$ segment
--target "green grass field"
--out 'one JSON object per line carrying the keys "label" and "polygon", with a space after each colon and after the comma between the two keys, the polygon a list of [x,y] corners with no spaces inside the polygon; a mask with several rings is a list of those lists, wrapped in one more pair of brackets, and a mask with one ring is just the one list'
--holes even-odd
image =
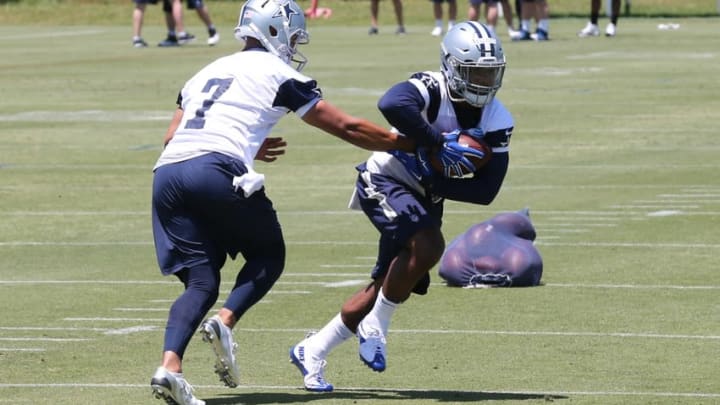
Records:
{"label": "green grass field", "polygon": [[[274,164],[259,164],[283,224],[289,250],[286,272],[269,295],[239,322],[236,333],[243,384],[235,390],[222,387],[213,373],[213,351],[196,338],[186,354],[185,375],[208,404],[512,404],[715,404],[720,402],[720,200],[718,123],[720,119],[720,56],[717,33],[720,18],[631,19],[621,20],[618,37],[579,39],[574,35],[585,23],[584,18],[555,19],[548,43],[512,43],[503,36],[509,68],[499,96],[515,115],[511,168],[501,195],[488,207],[448,202],[444,230],[448,241],[471,225],[502,211],[530,207],[545,265],[542,287],[522,289],[468,290],[446,288],[433,270],[433,285],[427,297],[414,297],[395,314],[389,338],[389,368],[384,374],[371,373],[357,358],[356,343],[347,343],[331,355],[326,376],[338,389],[327,396],[304,392],[300,375],[287,360],[287,349],[311,329],[319,328],[338,311],[343,300],[365,282],[375,254],[376,232],[362,215],[345,209],[355,178],[354,166],[368,155],[301,123],[289,115],[275,130],[289,142],[288,153]],[[220,45],[207,48],[196,16],[187,17],[200,42],[179,49],[131,48],[128,1],[124,22],[93,25],[44,22],[30,26],[3,14],[0,34],[0,314],[0,404],[153,404],[148,381],[159,361],[166,312],[182,285],[158,274],[148,214],[152,169],[181,84],[205,63],[237,49],[231,33],[235,17],[222,19]],[[380,36],[367,38],[364,13],[362,24],[311,21],[312,43],[303,51],[311,60],[304,72],[320,81],[326,98],[354,114],[383,122],[374,105],[385,89],[415,71],[438,68],[438,44],[425,21],[411,20],[408,36],[395,37],[389,13]],[[153,44],[164,36],[158,9],[146,26],[146,39]],[[239,263],[228,263],[221,295],[226,295]],[[670,21],[681,24],[677,31],[658,31],[657,24]]]}

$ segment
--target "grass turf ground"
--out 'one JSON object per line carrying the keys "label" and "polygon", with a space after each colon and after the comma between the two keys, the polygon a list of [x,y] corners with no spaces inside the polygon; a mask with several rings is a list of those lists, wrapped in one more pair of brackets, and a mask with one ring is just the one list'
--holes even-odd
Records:
{"label": "grass turf ground", "polygon": [[[342,301],[365,281],[375,253],[376,233],[362,216],[345,209],[354,178],[353,165],[368,155],[287,117],[275,131],[289,142],[288,153],[276,163],[258,165],[268,178],[268,192],[278,209],[288,243],[288,269],[271,293],[240,322],[236,333],[243,383],[237,390],[222,388],[212,372],[212,351],[195,338],[186,355],[185,374],[207,404],[315,403],[320,404],[542,403],[593,404],[711,404],[720,401],[720,314],[718,269],[720,198],[717,128],[720,94],[717,19],[674,19],[682,27],[676,31],[657,31],[659,19],[623,20],[618,38],[575,38],[585,19],[553,20],[553,40],[546,43],[504,43],[509,63],[501,98],[517,118],[509,176],[499,198],[489,208],[449,202],[444,227],[448,239],[495,213],[529,206],[539,234],[538,245],[545,262],[544,286],[525,289],[463,290],[442,287],[436,275],[429,296],[414,298],[396,313],[389,338],[389,369],[383,374],[372,373],[358,361],[355,343],[345,344],[330,356],[327,378],[338,387],[335,393],[320,396],[302,391],[300,374],[287,362],[287,349],[310,329],[319,327],[337,312]],[[161,277],[155,265],[149,218],[150,173],[180,85],[195,71],[213,58],[236,50],[228,24],[220,29],[224,40],[214,49],[197,44],[177,49],[132,49],[126,25],[25,26],[8,24],[0,26],[0,90],[0,309],[0,403],[106,404],[153,403],[147,382],[158,363],[167,308],[180,291],[180,283]],[[438,68],[438,43],[419,22],[402,38],[388,33],[369,40],[363,27],[312,25],[312,44],[303,51],[311,60],[305,72],[319,80],[327,98],[350,112],[382,122],[374,104],[385,89],[413,71]],[[238,263],[229,263],[221,296],[226,295]],[[146,38],[162,38],[163,28],[149,23]]]}
{"label": "grass turf ground", "polygon": [[[130,1],[96,0],[0,0],[0,24],[49,25],[126,25],[129,31],[133,6]],[[628,16],[637,17],[699,17],[718,16],[720,10],[715,0],[631,0],[631,7],[627,8],[627,1],[623,1],[621,22]],[[369,22],[369,4],[367,0],[319,0],[319,7],[330,7],[333,11],[332,18],[313,20],[310,25],[325,26],[367,26]],[[429,31],[433,24],[432,6],[428,0],[402,0],[405,20],[408,25],[424,25],[423,31]],[[215,23],[221,26],[236,24],[241,2],[234,0],[207,0],[206,4]],[[590,1],[566,0],[553,0],[549,5],[552,18],[563,17],[576,17],[589,18]],[[394,24],[392,1],[380,1],[379,6],[379,19],[381,24]],[[149,6],[147,10],[147,24],[164,24],[160,6]],[[200,24],[195,13],[186,11],[186,23],[190,25]],[[467,12],[466,2],[459,1],[458,6],[458,16],[463,19]],[[304,9],[310,7],[310,0],[302,0],[298,2]],[[605,12],[605,7],[601,7],[601,14]]]}

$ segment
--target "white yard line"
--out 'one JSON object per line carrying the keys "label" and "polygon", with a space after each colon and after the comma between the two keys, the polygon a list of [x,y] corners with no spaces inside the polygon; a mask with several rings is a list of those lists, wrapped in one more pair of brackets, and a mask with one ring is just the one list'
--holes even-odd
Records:
{"label": "white yard line", "polygon": [[[0,280],[0,285],[40,285],[44,284],[79,285],[154,285],[161,284],[176,285],[178,281],[126,280]],[[546,283],[543,287],[572,288],[592,288],[615,289],[670,289],[693,290],[709,290],[720,289],[720,285],[687,285],[611,284],[562,283]],[[357,273],[289,273],[283,274],[283,278],[294,277],[345,277],[350,279],[341,281],[354,282],[355,278],[362,277],[366,283],[368,275],[364,271]],[[339,282],[337,281],[328,282],[322,281],[286,281],[280,280],[275,285],[312,285],[323,286]],[[307,290],[278,290],[273,293],[280,294],[298,293],[307,294]],[[132,318],[109,318],[107,319],[133,321],[138,319]],[[170,300],[153,300],[150,302],[173,302]],[[75,318],[80,320],[97,319],[101,318]],[[233,281],[225,281],[224,285],[231,285]],[[435,285],[442,285],[442,283],[435,283]],[[157,308],[145,310],[158,310]]]}
{"label": "white yard line", "polygon": [[669,289],[692,290],[711,290],[720,289],[720,285],[689,286],[671,285],[643,285],[621,284],[584,284],[562,283],[548,283],[543,286],[549,287],[572,288],[593,288],[616,289]]}
{"label": "white yard line", "polygon": [[[63,319],[64,321],[95,322],[166,322],[168,318],[127,318],[105,317],[67,317]],[[106,331],[111,329],[105,329]]]}
{"label": "white yard line", "polygon": [[[480,401],[483,397],[495,395],[525,395],[548,396],[630,396],[653,397],[702,398],[720,398],[720,393],[688,392],[625,391],[561,391],[549,390],[545,391],[536,389],[503,391],[489,389],[476,391],[468,390],[456,391],[456,392],[467,395],[476,395]],[[5,388],[52,388],[85,389],[89,388],[106,389],[118,388],[123,389],[141,389],[145,390],[149,388],[147,384],[95,383],[64,383],[60,384],[16,383],[0,383],[0,389]],[[359,387],[336,388],[334,392],[341,393],[361,392],[366,393],[380,392],[389,393],[423,393],[430,394],[434,392],[442,392],[454,391],[444,387],[434,388],[430,387],[416,388],[393,388]],[[235,389],[240,390],[267,390],[298,391],[300,386],[264,385],[241,385]],[[223,385],[194,385],[195,388],[225,390]],[[308,399],[312,397],[318,399],[316,395],[308,394]]]}
{"label": "white yard line", "polygon": [[[589,247],[602,248],[638,248],[636,247],[665,249],[669,248],[686,249],[720,249],[720,244],[667,242],[663,243],[607,242],[550,242],[539,239],[536,243],[537,245],[552,246],[577,247],[585,248]],[[153,242],[123,241],[93,242],[42,242],[18,241],[16,242],[0,242],[0,247],[41,246],[63,247],[122,246],[151,246]],[[308,246],[312,245],[323,246],[377,246],[377,241],[298,241],[288,240],[285,245]],[[10,281],[0,281],[0,283],[10,283]]]}
{"label": "white yard line", "polygon": [[92,36],[106,32],[106,30],[92,29],[87,30],[69,31],[59,31],[55,30],[47,32],[24,33],[20,35],[16,35],[4,36],[0,37],[0,40],[10,41],[25,40],[29,39],[46,38],[50,38],[74,36]]}
{"label": "white yard line", "polygon": [[64,342],[75,342],[88,341],[93,339],[83,338],[48,338],[44,337],[42,338],[22,337],[12,338],[0,337],[0,341],[18,341],[22,342],[29,341]]}
{"label": "white yard line", "polygon": [[[698,340],[720,340],[720,336],[716,335],[664,334],[660,333],[600,332],[566,331],[524,331],[464,329],[393,329],[392,333],[417,334],[500,335],[526,336],[590,337],[627,338]],[[97,317],[65,317],[62,321],[77,322],[94,322],[121,323],[131,322],[150,323],[165,323],[167,318],[119,318]],[[93,328],[88,330],[99,332],[107,335],[140,332],[154,332],[162,329],[155,325],[140,325],[131,327],[117,328]],[[269,333],[274,334],[278,333],[303,334],[312,328],[236,328],[237,331],[257,333]],[[73,327],[65,328],[55,327],[45,328],[34,326],[21,327],[17,326],[11,327],[0,326],[0,330],[23,331],[72,331],[83,330]],[[82,341],[90,339],[23,338],[0,338],[0,340],[15,341],[25,340],[50,341]]]}

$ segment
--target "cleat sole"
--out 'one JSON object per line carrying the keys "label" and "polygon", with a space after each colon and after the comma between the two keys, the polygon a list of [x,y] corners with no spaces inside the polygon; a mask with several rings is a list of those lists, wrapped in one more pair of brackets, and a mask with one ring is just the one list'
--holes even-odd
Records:
{"label": "cleat sole", "polygon": [[234,381],[229,372],[229,366],[224,359],[221,358],[221,351],[216,346],[215,342],[219,340],[220,332],[215,324],[203,324],[201,329],[202,339],[205,342],[210,343],[216,356],[215,372],[218,376],[220,381],[226,386],[230,388],[236,388],[238,384]]}

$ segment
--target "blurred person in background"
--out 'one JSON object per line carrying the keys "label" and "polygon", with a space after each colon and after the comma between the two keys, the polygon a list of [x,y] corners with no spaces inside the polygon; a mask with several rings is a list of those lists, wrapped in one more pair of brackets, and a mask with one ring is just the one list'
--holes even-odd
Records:
{"label": "blurred person in background", "polygon": [[[167,38],[157,45],[163,47],[173,47],[183,45],[191,42],[195,40],[195,36],[185,31],[183,10],[182,5],[182,0],[163,0],[163,9],[166,15],[168,31]],[[207,7],[202,0],[186,0],[188,10],[195,10],[198,16],[206,26],[208,33],[207,45],[214,46],[219,42],[220,38],[210,16],[209,11]]]}
{"label": "blurred person in background", "polygon": [[333,12],[331,8],[323,7],[318,7],[319,1],[317,0],[311,0],[311,4],[304,12],[306,18],[313,19],[322,17],[326,19],[331,17]]}
{"label": "blurred person in background", "polygon": [[[579,37],[599,36],[600,32],[598,24],[600,8],[601,8],[601,0],[591,0],[590,20],[582,30],[577,33]],[[605,36],[612,37],[616,35],[617,25],[620,12],[621,0],[611,0],[611,10],[610,21],[607,25],[605,31]]]}
{"label": "blurred person in background", "polygon": [[485,18],[487,27],[495,32],[501,8],[502,8],[502,13],[507,25],[508,34],[511,38],[520,34],[514,29],[513,20],[513,10],[508,0],[469,0],[468,20],[473,21],[478,21],[482,4],[485,3]]}
{"label": "blurred person in background", "polygon": [[[519,13],[520,17],[520,29],[517,34],[510,38],[515,41],[522,40],[527,40],[544,41],[549,40],[549,6],[547,0],[522,0]],[[536,23],[535,33],[531,31],[531,25],[533,18]]]}
{"label": "blurred person in background", "polygon": [[[371,27],[369,28],[368,33],[370,35],[377,35],[379,32],[379,24],[378,20],[379,10],[379,4],[380,0],[370,0]],[[404,25],[403,14],[403,7],[402,0],[392,0],[397,24],[395,34],[402,35],[406,33]]]}
{"label": "blurred person in background", "polygon": [[441,36],[443,33],[443,23],[444,19],[443,14],[443,3],[448,2],[448,14],[447,31],[450,31],[455,23],[457,18],[457,0],[431,0],[433,7],[433,16],[435,20],[435,25],[431,32],[431,36]]}
{"label": "blurred person in background", "polygon": [[132,17],[132,26],[133,34],[132,43],[135,48],[144,48],[148,46],[142,37],[142,30],[144,22],[144,17],[147,4],[157,4],[157,0],[134,0],[134,7]]}

